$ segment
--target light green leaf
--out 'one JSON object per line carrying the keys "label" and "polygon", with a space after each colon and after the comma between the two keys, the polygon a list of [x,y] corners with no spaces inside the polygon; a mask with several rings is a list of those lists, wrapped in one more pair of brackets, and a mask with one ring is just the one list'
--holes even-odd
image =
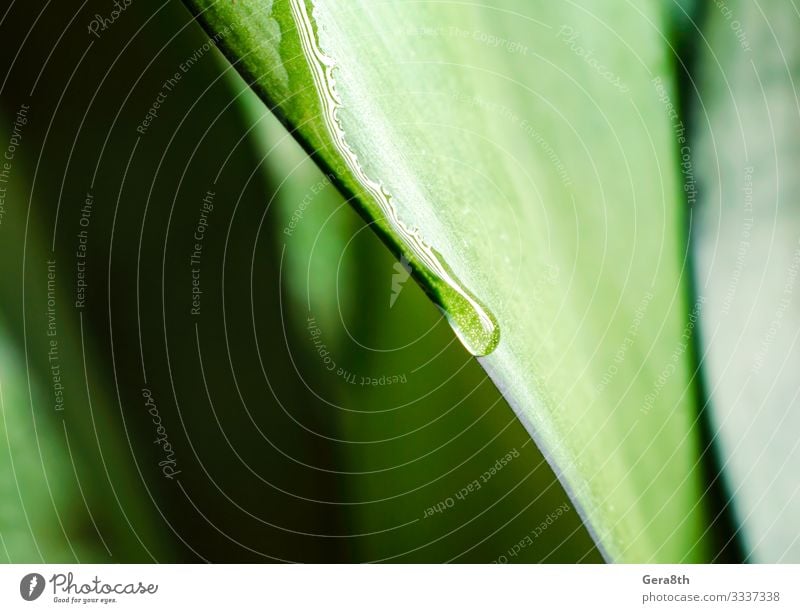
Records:
{"label": "light green leaf", "polygon": [[800,18],[795,7],[787,3],[756,3],[733,0],[718,10],[710,9],[699,61],[694,139],[696,143],[698,172],[708,180],[693,227],[698,293],[708,299],[703,314],[703,355],[715,432],[722,452],[726,480],[749,559],[758,562],[800,562],[800,494],[797,471],[800,460],[800,392],[797,385],[800,368],[800,311],[796,298],[800,265],[800,177],[796,171],[800,156],[800,105],[798,99],[800,44],[797,35]]}
{"label": "light green leaf", "polygon": [[328,3],[194,0],[189,3],[209,29],[217,33],[230,58],[321,165],[336,176],[338,184],[391,249],[411,261],[417,279],[440,306],[462,342],[476,355],[552,462],[608,559],[618,561],[700,561],[709,556],[688,345],[697,309],[687,304],[679,174],[674,171],[680,134],[673,133],[667,104],[673,77],[663,31],[666,14],[659,3],[533,3],[507,1],[493,4],[392,2]]}

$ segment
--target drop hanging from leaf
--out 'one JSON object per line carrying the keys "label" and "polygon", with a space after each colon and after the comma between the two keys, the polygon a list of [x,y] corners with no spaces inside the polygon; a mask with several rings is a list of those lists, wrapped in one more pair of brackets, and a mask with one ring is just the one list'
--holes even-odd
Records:
{"label": "drop hanging from leaf", "polygon": [[437,252],[432,250],[439,266],[446,272],[445,276],[433,281],[434,291],[432,297],[444,314],[459,340],[472,355],[479,357],[486,356],[496,349],[500,340],[500,329],[494,314],[490,311],[468,290],[455,279]]}
{"label": "drop hanging from leaf", "polygon": [[468,351],[476,356],[486,356],[499,345],[500,330],[495,316],[461,283],[439,253],[430,246],[421,236],[418,229],[411,229],[401,220],[390,196],[381,184],[367,175],[356,154],[346,140],[344,128],[337,115],[343,104],[337,90],[333,70],[336,66],[336,61],[325,53],[318,44],[313,22],[308,10],[305,0],[290,0],[291,11],[297,26],[302,48],[311,72],[320,101],[324,120],[332,141],[351,174],[372,198],[380,209],[395,235],[407,249],[418,276],[428,287],[428,292],[441,309],[456,335]]}

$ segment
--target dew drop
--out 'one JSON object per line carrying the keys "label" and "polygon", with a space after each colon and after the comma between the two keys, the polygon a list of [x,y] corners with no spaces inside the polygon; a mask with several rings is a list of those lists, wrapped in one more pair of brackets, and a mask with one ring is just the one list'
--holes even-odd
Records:
{"label": "dew drop", "polygon": [[488,355],[498,346],[500,339],[500,328],[494,314],[457,280],[437,252],[433,251],[441,268],[446,272],[445,276],[432,280],[433,292],[433,297],[445,316],[457,337],[468,351],[475,356],[480,357]]}

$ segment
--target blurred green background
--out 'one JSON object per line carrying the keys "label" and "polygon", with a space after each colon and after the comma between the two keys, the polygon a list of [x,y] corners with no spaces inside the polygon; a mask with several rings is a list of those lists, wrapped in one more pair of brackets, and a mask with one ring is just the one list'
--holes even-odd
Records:
{"label": "blurred green background", "polygon": [[13,562],[346,561],[455,562],[597,562],[601,559],[554,474],[485,373],[456,340],[441,314],[222,58],[179,2],[146,3],[133,0],[104,30],[96,24],[110,19],[113,3],[12,3],[3,16],[2,148],[16,142],[0,220],[0,403],[3,444],[0,454],[0,559]]}

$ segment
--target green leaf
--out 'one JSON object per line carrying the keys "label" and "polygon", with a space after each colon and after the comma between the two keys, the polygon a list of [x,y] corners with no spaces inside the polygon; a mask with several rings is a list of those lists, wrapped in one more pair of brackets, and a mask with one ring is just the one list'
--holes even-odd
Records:
{"label": "green leaf", "polygon": [[666,18],[657,2],[588,4],[503,2],[498,4],[387,2],[328,3],[195,0],[188,2],[204,24],[218,36],[230,59],[345,193],[393,252],[408,259],[420,284],[441,307],[461,341],[474,353],[552,462],[608,559],[618,561],[700,561],[709,556],[693,384],[687,347],[697,309],[687,303],[679,175],[672,171],[679,147],[664,100],[670,95],[673,76],[663,32]]}
{"label": "green leaf", "polygon": [[60,252],[49,250],[48,234],[35,214],[28,216],[29,209],[40,210],[27,171],[28,150],[35,142],[24,107],[10,121],[0,117],[0,142],[9,142],[16,129],[16,145],[3,186],[4,204],[9,205],[0,227],[0,404],[0,559],[16,563],[96,563],[114,561],[114,556],[131,561],[152,561],[162,554],[163,533],[156,528],[146,502],[147,491],[136,484],[136,472],[128,457],[130,435],[115,423],[118,412],[111,383],[93,349],[94,339],[85,330],[84,319],[69,310],[74,299]]}
{"label": "green leaf", "polygon": [[797,93],[800,53],[797,35],[800,19],[794,6],[787,3],[760,4],[734,0],[717,10],[710,6],[698,69],[694,124],[698,172],[707,182],[692,226],[698,293],[708,299],[703,314],[702,336],[713,428],[720,447],[726,480],[749,559],[758,562],[800,562],[800,492],[796,469],[800,461],[800,394],[798,390],[800,315],[796,297],[800,267],[800,215],[797,204],[800,182],[796,167],[800,158],[800,123]]}

